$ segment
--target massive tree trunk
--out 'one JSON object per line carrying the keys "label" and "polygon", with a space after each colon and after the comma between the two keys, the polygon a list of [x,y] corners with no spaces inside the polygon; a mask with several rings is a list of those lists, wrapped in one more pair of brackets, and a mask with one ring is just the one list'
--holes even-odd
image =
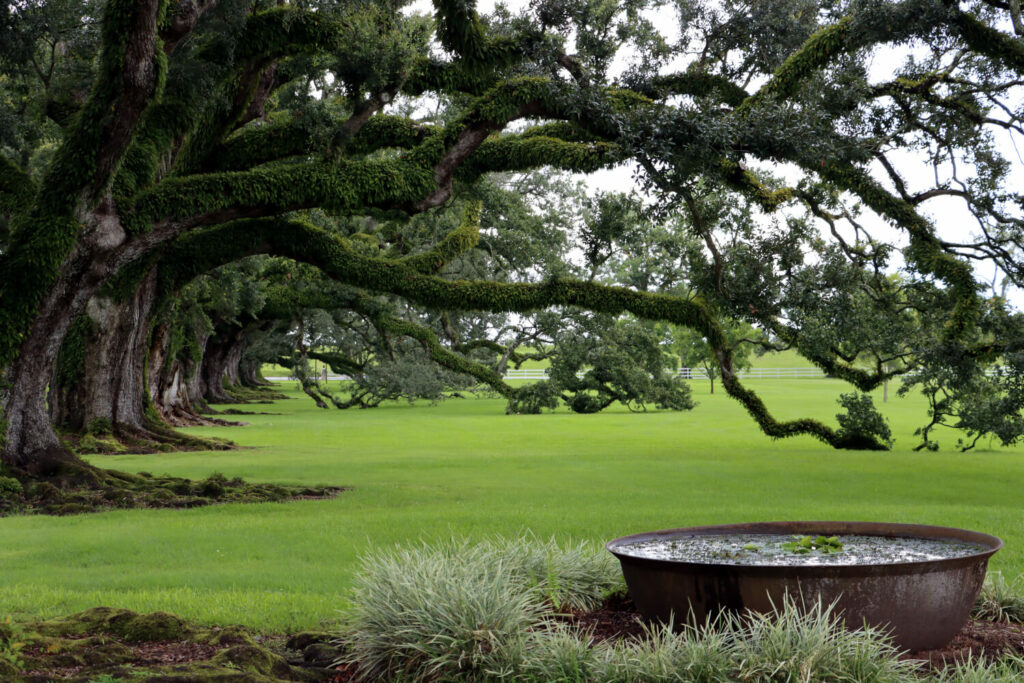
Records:
{"label": "massive tree trunk", "polygon": [[238,403],[238,398],[231,395],[225,387],[238,387],[241,383],[240,365],[246,346],[245,328],[235,325],[223,326],[208,339],[203,357],[201,372],[205,392],[204,397],[207,403]]}
{"label": "massive tree trunk", "polygon": [[32,475],[50,476],[60,469],[62,464],[77,460],[62,445],[51,421],[47,401],[48,389],[57,369],[57,361],[62,342],[76,319],[85,312],[87,303],[108,273],[100,264],[101,257],[80,249],[66,263],[56,283],[44,298],[37,315],[29,328],[19,351],[7,368],[0,407],[6,424],[6,433],[0,458],[4,464]]}
{"label": "massive tree trunk", "polygon": [[256,359],[248,358],[243,357],[239,367],[239,374],[242,385],[249,388],[259,389],[272,388],[274,384],[267,380],[262,374],[262,362]]}
{"label": "massive tree trunk", "polygon": [[[207,408],[203,395],[205,384],[202,380],[200,369],[201,361],[189,353],[179,353],[171,357],[167,356],[174,331],[172,323],[160,323],[153,330],[150,343],[148,377],[149,398],[157,414],[168,424],[175,427],[237,424],[207,417],[199,413]],[[188,330],[183,333],[193,335],[197,356],[204,352],[209,334],[200,330]]]}
{"label": "massive tree trunk", "polygon": [[105,295],[94,296],[88,303],[84,320],[64,344],[59,365],[50,388],[50,411],[54,424],[76,431],[92,431],[94,426],[105,423],[119,436],[143,436],[149,433],[152,421],[145,415],[145,361],[148,348],[148,333],[156,291],[156,268],[147,271],[132,295],[120,301]]}

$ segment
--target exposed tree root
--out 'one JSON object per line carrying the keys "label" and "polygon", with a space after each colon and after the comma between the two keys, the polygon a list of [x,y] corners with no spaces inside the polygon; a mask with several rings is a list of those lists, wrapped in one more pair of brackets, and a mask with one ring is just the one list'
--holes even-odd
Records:
{"label": "exposed tree root", "polygon": [[154,476],[148,473],[133,474],[99,468],[84,461],[68,450],[55,448],[37,454],[29,469],[5,472],[6,476],[0,476],[0,516],[12,514],[40,514],[63,515],[102,511],[117,508],[188,508],[228,502],[263,502],[333,497],[345,489],[339,487],[304,487],[247,483],[237,478],[228,480],[223,474],[216,473],[201,481],[168,476]]}
{"label": "exposed tree root", "polygon": [[239,403],[246,403],[253,402],[262,403],[291,398],[291,397],[275,388],[272,384],[268,383],[267,384],[256,387],[239,384],[233,385],[226,385],[225,390],[229,395]]}

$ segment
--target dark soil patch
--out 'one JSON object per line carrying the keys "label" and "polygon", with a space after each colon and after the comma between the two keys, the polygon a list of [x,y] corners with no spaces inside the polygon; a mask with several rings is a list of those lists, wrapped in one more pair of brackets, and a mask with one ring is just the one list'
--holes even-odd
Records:
{"label": "dark soil patch", "polygon": [[1024,627],[1018,624],[970,620],[950,643],[943,648],[912,653],[902,658],[907,659],[924,660],[930,669],[939,669],[962,661],[983,659],[993,660],[1006,655],[1024,655]]}
{"label": "dark soil patch", "polygon": [[567,614],[559,615],[558,620],[590,633],[595,641],[616,640],[632,637],[638,638],[644,635],[643,622],[632,601],[628,596],[615,595],[608,598],[600,607],[592,611],[570,610]]}

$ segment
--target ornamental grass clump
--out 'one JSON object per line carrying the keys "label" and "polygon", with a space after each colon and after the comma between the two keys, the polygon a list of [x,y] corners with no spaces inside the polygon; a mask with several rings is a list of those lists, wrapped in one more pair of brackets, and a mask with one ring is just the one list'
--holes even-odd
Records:
{"label": "ornamental grass clump", "polygon": [[527,640],[516,678],[521,681],[548,681],[562,683],[570,683],[606,680],[614,650],[603,643],[595,643],[588,633],[581,633],[560,623],[551,622],[545,630],[534,631]]}
{"label": "ornamental grass clump", "polygon": [[898,660],[899,651],[877,629],[847,630],[832,606],[824,606],[819,602],[799,609],[788,596],[781,609],[772,614],[751,613],[742,621],[733,616],[727,617],[733,636],[733,656],[737,667],[735,680],[764,682],[775,681],[788,683],[801,681],[883,683],[907,680],[916,665]]}
{"label": "ornamental grass clump", "polygon": [[1007,623],[1024,623],[1024,579],[1019,575],[1015,581],[1007,581],[1001,572],[993,572],[988,575],[972,611],[972,617],[976,619]]}
{"label": "ornamental grass clump", "polygon": [[726,620],[719,620],[698,628],[685,628],[679,633],[674,632],[671,623],[647,626],[643,638],[628,641],[612,647],[608,670],[601,680],[609,682],[652,683],[658,682],[675,683],[725,683],[735,680],[737,665],[734,655],[735,647],[732,623]]}
{"label": "ornamental grass clump", "polygon": [[1020,683],[1024,678],[1024,658],[1015,655],[1003,657],[994,661],[972,658],[936,672],[933,676],[928,679],[929,683]]}
{"label": "ornamental grass clump", "polygon": [[438,547],[418,547],[375,552],[366,557],[355,580],[350,632],[341,638],[347,652],[344,662],[356,665],[365,680],[396,679],[414,681],[449,679],[472,681],[501,677],[520,659],[524,635],[542,619],[543,603],[535,592],[524,590],[521,580],[488,549],[476,547],[466,542],[451,542]]}
{"label": "ornamental grass clump", "polygon": [[587,542],[564,545],[553,539],[541,540],[532,535],[526,535],[510,541],[493,540],[481,545],[482,552],[493,552],[526,588],[539,594],[555,607],[587,610],[596,608],[609,594],[626,591],[618,561],[612,555],[599,551]]}

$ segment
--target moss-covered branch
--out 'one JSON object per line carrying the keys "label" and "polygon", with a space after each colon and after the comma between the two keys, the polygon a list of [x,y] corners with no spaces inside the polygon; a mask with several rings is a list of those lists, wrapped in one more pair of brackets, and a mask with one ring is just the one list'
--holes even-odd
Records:
{"label": "moss-covered branch", "polygon": [[223,83],[224,104],[208,108],[183,149],[178,162],[179,172],[185,173],[197,171],[217,148],[217,144],[235,129],[239,121],[248,110],[256,93],[260,88],[264,70],[283,57],[328,50],[344,38],[343,26],[320,13],[287,6],[281,6],[252,15],[247,19],[243,38],[239,41],[233,77]]}
{"label": "moss-covered branch", "polygon": [[[132,233],[148,230],[153,223],[180,222],[189,227],[214,224],[241,217],[265,216],[306,208],[321,207],[344,213],[371,209],[421,211],[440,205],[451,196],[453,178],[469,160],[480,156],[474,167],[466,170],[463,177],[471,178],[488,171],[513,170],[548,165],[569,170],[588,171],[620,160],[619,148],[605,143],[574,143],[543,136],[488,138],[489,134],[521,116],[547,114],[558,109],[557,94],[549,80],[525,77],[503,84],[477,99],[464,115],[448,126],[431,131],[416,147],[399,158],[326,161],[317,161],[247,172],[225,172],[170,178],[137,198],[132,216],[124,221]],[[609,102],[623,107],[622,96],[609,93]]]}
{"label": "moss-covered branch", "polygon": [[405,257],[401,262],[407,266],[419,272],[429,274],[437,273],[454,258],[474,248],[479,243],[479,227],[481,208],[480,202],[476,202],[466,209],[464,217],[458,228],[450,232],[436,245],[426,252]]}
{"label": "moss-covered branch", "polygon": [[[286,122],[245,128],[225,141],[210,158],[207,168],[212,171],[233,171],[246,170],[261,164],[294,156],[320,154],[327,151],[339,132],[343,130],[348,120],[340,120],[325,126],[323,122],[309,120],[309,115],[300,114]],[[385,148],[411,148],[419,144],[432,129],[405,117],[389,115],[377,115],[370,118],[348,142],[344,151],[351,155],[361,155]]]}
{"label": "moss-covered branch", "polygon": [[978,294],[978,287],[969,264],[944,250],[930,223],[918,213],[913,205],[888,191],[865,171],[850,164],[826,164],[825,168],[817,169],[821,175],[843,189],[856,195],[875,211],[906,231],[910,238],[910,244],[906,251],[907,259],[923,273],[932,275],[946,282],[951,288],[956,302],[947,322],[945,333],[946,338],[951,340],[960,338],[975,325],[980,315],[981,303]]}
{"label": "moss-covered branch", "polygon": [[743,103],[749,96],[748,92],[725,77],[715,74],[688,71],[684,72],[654,76],[641,92],[649,97],[660,99],[673,95],[687,95],[695,97],[710,97],[730,106],[736,107]]}
{"label": "moss-covered branch", "polygon": [[517,393],[517,389],[505,383],[501,375],[487,366],[468,359],[442,346],[434,332],[427,328],[414,323],[396,318],[378,319],[379,326],[391,334],[410,337],[418,341],[429,354],[432,361],[449,370],[471,376],[489,386],[507,399],[514,399]]}
{"label": "moss-covered branch", "polygon": [[497,342],[487,339],[477,339],[454,345],[454,350],[464,354],[468,354],[477,349],[486,349],[499,356],[505,356],[507,353],[507,359],[518,369],[524,362],[531,361],[540,361],[549,358],[549,354],[543,352],[525,353],[521,353]]}
{"label": "moss-covered branch", "polygon": [[947,0],[946,4],[954,8],[952,24],[956,32],[968,47],[980,54],[988,56],[1016,74],[1024,74],[1024,46],[1020,39],[988,26],[973,16],[960,10],[957,3]]}
{"label": "moss-covered branch", "polygon": [[310,350],[306,352],[307,358],[327,364],[334,373],[345,375],[353,375],[363,371],[364,364],[340,352],[319,352]]}
{"label": "moss-covered branch", "polygon": [[556,138],[529,133],[507,135],[486,139],[476,151],[459,169],[457,177],[464,180],[473,180],[488,172],[519,171],[545,166],[582,173],[588,173],[620,163],[626,159],[623,149],[614,143],[602,142],[569,142]]}
{"label": "moss-covered branch", "polygon": [[341,213],[378,208],[389,209],[406,206],[435,189],[432,169],[425,169],[404,159],[371,159],[358,161],[316,162],[248,172],[210,174],[168,179],[138,198],[132,215],[126,218],[126,226],[134,233],[149,230],[154,222],[182,222],[190,226],[211,225],[242,216],[262,216],[308,208],[321,207]]}

